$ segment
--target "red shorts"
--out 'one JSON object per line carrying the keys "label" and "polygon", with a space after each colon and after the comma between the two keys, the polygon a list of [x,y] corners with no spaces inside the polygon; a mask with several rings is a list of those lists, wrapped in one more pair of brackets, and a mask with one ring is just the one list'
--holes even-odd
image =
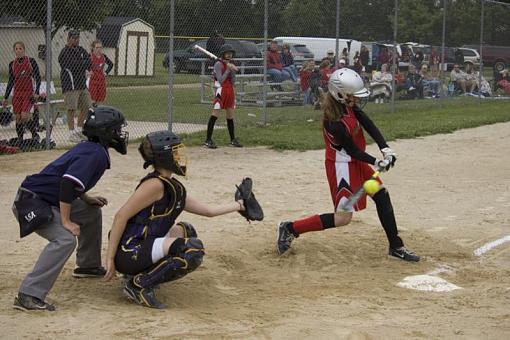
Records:
{"label": "red shorts", "polygon": [[[335,212],[339,209],[340,203],[347,200],[351,195],[359,189],[366,180],[370,179],[375,170],[367,163],[357,161],[345,162],[338,162],[326,161],[325,164],[327,177],[334,206]],[[366,194],[362,196],[354,207],[355,212],[366,208]],[[381,178],[376,179],[382,184]]]}
{"label": "red shorts", "polygon": [[93,102],[104,102],[106,98],[106,86],[105,82],[100,81],[96,81],[90,80],[89,87],[89,91],[91,98]]}
{"label": "red shorts", "polygon": [[23,112],[30,112],[32,108],[33,104],[30,98],[30,96],[33,94],[29,93],[31,94],[16,95],[12,98],[12,102],[13,110],[14,113],[19,115]]}
{"label": "red shorts", "polygon": [[213,101],[213,109],[234,109],[235,107],[235,96],[233,87],[220,87],[215,90],[215,97]]}

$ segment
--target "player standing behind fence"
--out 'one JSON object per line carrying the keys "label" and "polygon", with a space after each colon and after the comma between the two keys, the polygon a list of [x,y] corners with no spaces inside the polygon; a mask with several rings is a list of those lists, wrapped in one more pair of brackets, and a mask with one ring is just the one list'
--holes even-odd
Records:
{"label": "player standing behind fence", "polygon": [[[344,68],[334,72],[329,79],[328,92],[324,100],[323,132],[326,150],[325,168],[335,212],[312,216],[290,222],[281,222],[278,228],[277,251],[281,255],[289,249],[294,238],[306,232],[323,230],[346,225],[350,223],[354,211],[363,210],[366,206],[366,195],[359,200],[352,210],[346,212],[341,210],[341,204],[367,180],[371,177],[374,171],[371,165],[381,168],[386,172],[396,162],[396,155],[388,146],[380,131],[372,121],[356,104],[357,97],[367,97],[369,93],[359,75],[353,70]],[[389,255],[406,261],[419,261],[419,257],[405,248],[403,242],[399,236],[390,197],[387,190],[381,186],[380,190],[372,195],[380,221],[386,233],[389,243]],[[383,155],[383,160],[377,159],[365,152],[366,143],[364,138],[363,129],[372,137],[379,147]]]}
{"label": "player standing behind fence", "polygon": [[[10,94],[14,87],[12,102],[13,110],[16,117],[16,122],[17,144],[21,145],[23,141],[23,135],[26,127],[29,129],[34,140],[39,140],[39,136],[37,132],[38,123],[32,119],[31,109],[33,108],[33,103],[39,96],[39,91],[41,80],[38,66],[36,61],[32,58],[25,55],[25,46],[23,42],[16,42],[13,46],[15,54],[15,59],[9,63],[9,78],[3,102],[3,107],[6,108]],[[35,92],[33,82],[35,80]]]}
{"label": "player standing behind fence", "polygon": [[[89,91],[92,101],[93,105],[95,106],[104,102],[106,98],[106,77],[113,68],[113,63],[103,52],[103,45],[101,40],[94,40],[91,45],[91,72],[89,80]],[[105,70],[105,65],[108,67]]]}
{"label": "player standing behind fence", "polygon": [[206,142],[205,140],[204,145],[205,147],[213,149],[217,148],[216,144],[212,141],[212,136],[215,124],[221,109],[226,109],[226,116],[227,126],[231,141],[230,140],[230,145],[236,147],[243,147],[235,137],[234,126],[235,95],[234,91],[235,75],[237,68],[231,61],[234,56],[235,52],[232,46],[228,44],[224,44],[219,51],[219,60],[215,63],[212,76],[213,76],[215,91],[215,96],[213,100],[213,110],[208,122]]}
{"label": "player standing behind fence", "polygon": [[[27,274],[22,282],[14,302],[14,308],[21,310],[40,310],[53,311],[56,307],[43,301],[57,279],[65,264],[77,245],[76,262],[78,266],[73,272],[73,277],[101,277],[107,272],[101,265],[102,215],[100,208],[107,204],[107,200],[99,196],[90,196],[86,193],[91,190],[110,166],[110,157],[108,151],[110,147],[122,154],[127,153],[128,134],[121,129],[126,124],[122,112],[110,107],[102,106],[90,111],[84,126],[84,133],[89,140],[81,142],[52,162],[39,173],[27,176],[18,190],[13,208],[13,212],[20,225],[26,221],[35,223],[30,228],[48,241],[31,272]],[[42,206],[50,211],[51,217],[39,223],[26,218],[26,212]]]}
{"label": "player standing behind fence", "polygon": [[[78,142],[86,138],[82,134],[83,124],[88,110],[92,105],[90,95],[86,85],[86,73],[90,68],[91,64],[90,55],[83,47],[79,46],[80,34],[78,30],[70,30],[68,34],[68,41],[66,45],[60,53],[58,60],[61,67],[61,83],[64,100],[67,110],[67,122],[69,130],[69,140],[72,142]],[[77,122],[77,126],[75,129],[74,118],[76,109],[80,109]]]}
{"label": "player standing behind fence", "polygon": [[142,178],[134,193],[115,215],[109,238],[107,254],[107,272],[104,280],[109,281],[114,277],[116,270],[128,276],[123,291],[131,300],[146,307],[163,308],[162,304],[156,298],[154,288],[159,284],[179,279],[196,269],[202,262],[204,247],[194,227],[189,223],[175,221],[183,211],[199,215],[211,217],[238,211],[245,210],[243,200],[216,206],[209,206],[188,195],[185,188],[175,175],[185,176],[187,170],[185,148],[178,136],[168,131],[158,131],[146,135],[140,145],[139,150],[145,162],[143,168],[153,166],[154,170]]}

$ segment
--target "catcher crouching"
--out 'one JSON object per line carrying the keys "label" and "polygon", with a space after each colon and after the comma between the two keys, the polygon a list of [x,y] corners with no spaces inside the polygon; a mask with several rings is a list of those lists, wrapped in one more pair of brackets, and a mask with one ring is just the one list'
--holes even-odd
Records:
{"label": "catcher crouching", "polygon": [[154,287],[162,283],[176,280],[193,271],[201,265],[205,253],[204,246],[192,224],[185,222],[175,223],[182,210],[202,216],[212,217],[238,211],[249,220],[262,220],[263,212],[251,191],[251,180],[243,180],[235,194],[235,202],[214,206],[209,206],[188,195],[184,186],[174,175],[185,176],[187,170],[185,148],[179,137],[170,131],[159,131],[146,135],[139,146],[139,150],[144,160],[144,168],[152,166],[154,170],[142,178],[134,193],[115,215],[108,243],[105,281],[111,280],[117,271],[125,275],[124,292],[135,303],[148,307],[159,308],[165,307],[156,298]]}

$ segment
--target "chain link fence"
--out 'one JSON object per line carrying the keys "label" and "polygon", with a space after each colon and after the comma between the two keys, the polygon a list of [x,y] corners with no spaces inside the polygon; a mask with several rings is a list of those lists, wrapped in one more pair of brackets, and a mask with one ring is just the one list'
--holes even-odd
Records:
{"label": "chain link fence", "polygon": [[[131,138],[138,138],[153,130],[170,129],[179,134],[200,133],[204,139],[219,86],[212,76],[215,61],[194,46],[202,47],[217,55],[225,42],[235,52],[233,62],[237,68],[235,80],[235,128],[319,119],[321,113],[319,99],[326,86],[328,77],[336,68],[349,67],[360,73],[371,92],[368,102],[362,103],[368,111],[392,112],[396,110],[417,109],[509,98],[510,86],[507,69],[510,62],[510,5],[504,1],[477,0],[439,1],[413,0],[382,0],[376,1],[334,0],[324,1],[302,0],[133,0],[76,2],[70,0],[30,1],[26,0],[4,1],[0,3],[0,94],[4,96],[0,119],[0,145],[20,148],[26,150],[71,146],[81,138],[80,130],[86,110],[92,103],[116,106],[126,115]],[[221,109],[213,136],[223,143],[228,143],[225,115]]]}

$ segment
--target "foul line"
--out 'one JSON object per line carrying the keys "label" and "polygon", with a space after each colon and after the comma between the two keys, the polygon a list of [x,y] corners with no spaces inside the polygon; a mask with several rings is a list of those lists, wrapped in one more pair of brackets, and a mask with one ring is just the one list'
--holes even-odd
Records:
{"label": "foul line", "polygon": [[475,250],[474,253],[475,256],[481,256],[481,255],[498,246],[507,242],[510,242],[510,235],[508,235],[504,237],[494,241],[490,242]]}

